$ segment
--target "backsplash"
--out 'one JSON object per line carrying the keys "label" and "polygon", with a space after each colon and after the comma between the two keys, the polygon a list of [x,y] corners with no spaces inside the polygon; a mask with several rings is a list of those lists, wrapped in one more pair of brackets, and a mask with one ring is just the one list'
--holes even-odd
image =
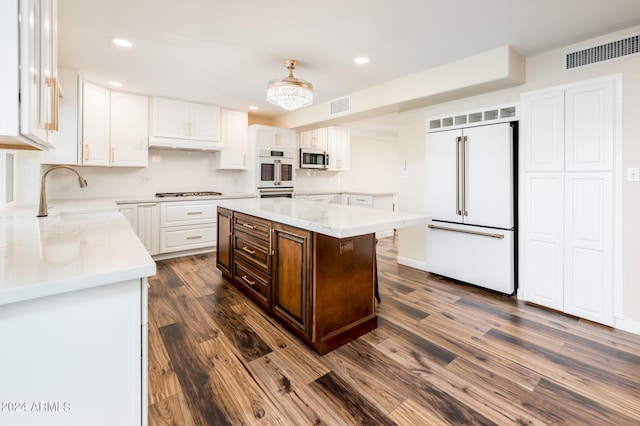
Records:
{"label": "backsplash", "polygon": [[214,154],[207,153],[150,149],[149,154],[149,165],[145,168],[107,167],[92,167],[74,166],[88,182],[87,188],[79,189],[74,173],[63,170],[52,172],[47,179],[47,198],[52,199],[61,199],[145,196],[153,195],[158,192],[199,191],[239,192],[252,192],[254,184],[247,171],[225,170],[215,170]]}

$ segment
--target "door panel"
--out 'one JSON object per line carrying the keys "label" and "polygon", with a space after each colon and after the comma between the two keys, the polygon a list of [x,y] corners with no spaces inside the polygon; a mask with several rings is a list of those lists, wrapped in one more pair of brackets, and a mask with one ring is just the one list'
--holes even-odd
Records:
{"label": "door panel", "polygon": [[565,190],[566,194],[565,205],[567,219],[565,225],[565,312],[604,324],[613,325],[613,178],[611,172],[595,172],[591,173],[566,173]]}
{"label": "door panel", "polygon": [[564,90],[553,90],[542,93],[522,95],[522,118],[519,129],[520,136],[519,143],[519,148],[522,160],[520,165],[523,172],[540,171],[564,171]]}
{"label": "door panel", "polygon": [[564,274],[563,270],[564,212],[564,172],[538,172],[525,174],[523,185],[524,190],[520,214],[520,230],[521,240],[519,256],[521,260],[520,283],[523,298],[528,301],[559,310],[563,310],[563,286]]}
{"label": "door panel", "polygon": [[456,212],[456,164],[457,160],[456,151],[457,137],[461,136],[461,130],[454,130],[427,134],[426,140],[426,191],[427,213],[434,219],[457,222],[462,222],[462,217]]}
{"label": "door panel", "polygon": [[466,213],[463,219],[465,223],[469,224],[512,229],[514,225],[513,200],[513,172],[512,129],[509,122],[495,125],[483,126],[464,129],[465,143],[465,152],[466,173],[463,191],[465,195],[464,205]]}
{"label": "door panel", "polygon": [[565,143],[566,157],[566,171],[608,171],[613,170],[614,122],[614,81],[606,81],[566,90],[566,139]]}

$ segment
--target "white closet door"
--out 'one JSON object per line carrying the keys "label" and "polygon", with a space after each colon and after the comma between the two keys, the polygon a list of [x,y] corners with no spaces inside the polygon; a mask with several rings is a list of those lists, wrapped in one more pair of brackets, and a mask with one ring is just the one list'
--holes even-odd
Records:
{"label": "white closet door", "polygon": [[608,325],[613,325],[613,173],[608,172],[565,173],[565,208],[566,212],[565,231],[565,280],[564,311],[577,316]]}
{"label": "white closet door", "polygon": [[564,172],[538,172],[524,174],[521,209],[520,214],[520,284],[525,300],[544,306],[563,311],[564,285],[563,259],[564,223]]}
{"label": "white closet door", "polygon": [[521,112],[519,148],[521,156],[520,169],[525,172],[538,171],[564,171],[564,90],[558,89],[549,91],[526,94],[521,97],[522,105]]}
{"label": "white closet door", "polygon": [[613,171],[614,131],[614,109],[615,81],[609,80],[566,89],[565,136],[565,171]]}

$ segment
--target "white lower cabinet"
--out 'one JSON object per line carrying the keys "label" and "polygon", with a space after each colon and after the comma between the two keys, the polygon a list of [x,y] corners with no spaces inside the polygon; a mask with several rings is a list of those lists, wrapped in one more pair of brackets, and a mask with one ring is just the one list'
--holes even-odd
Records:
{"label": "white lower cabinet", "polygon": [[127,203],[123,204],[118,204],[119,209],[128,221],[151,256],[159,254],[160,250],[159,234],[160,224],[160,212],[158,203]]}
{"label": "white lower cabinet", "polygon": [[72,425],[146,425],[147,385],[147,278],[130,280],[4,305],[0,311],[0,334],[2,338],[2,351],[0,401],[14,404],[15,409],[0,413],[2,425],[49,425],[53,426]]}
{"label": "white lower cabinet", "polygon": [[520,212],[521,222],[521,241],[520,248],[521,264],[520,286],[525,300],[610,326],[613,322],[613,172],[540,172],[525,174],[524,192],[526,196]]}
{"label": "white lower cabinet", "polygon": [[157,202],[149,203],[123,203],[118,205],[121,213],[125,216],[140,239],[151,255],[160,255],[190,250],[213,250],[217,242],[216,236],[217,220],[217,203],[209,200],[195,201]]}
{"label": "white lower cabinet", "polygon": [[199,249],[216,246],[217,208],[217,203],[210,201],[187,201],[183,202],[171,202],[161,203],[160,238],[160,253],[166,253],[186,250]]}
{"label": "white lower cabinet", "polygon": [[565,175],[565,238],[564,247],[565,251],[564,262],[565,281],[564,290],[564,312],[598,322],[612,325],[613,319],[613,172],[572,172]]}
{"label": "white lower cabinet", "polygon": [[520,280],[519,284],[525,299],[531,302],[559,310],[563,310],[564,304],[564,271],[563,267],[564,245],[564,174],[560,172],[525,173],[522,191],[527,197],[520,209],[520,236],[522,243],[520,249]]}

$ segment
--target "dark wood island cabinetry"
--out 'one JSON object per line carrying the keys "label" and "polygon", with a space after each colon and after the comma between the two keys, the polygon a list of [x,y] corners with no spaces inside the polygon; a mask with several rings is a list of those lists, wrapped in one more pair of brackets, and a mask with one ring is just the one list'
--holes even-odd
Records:
{"label": "dark wood island cabinetry", "polygon": [[375,232],[410,226],[425,225],[429,222],[428,216],[353,206],[339,205],[287,198],[220,200],[218,208],[218,229],[217,266],[225,277],[273,318],[318,353],[324,354],[376,328],[377,322],[375,307]]}
{"label": "dark wood island cabinetry", "polygon": [[337,238],[222,208],[218,209],[218,267],[226,278],[291,332],[320,354],[324,354],[376,328],[377,320],[375,313],[374,281],[375,238],[374,233],[344,238]]}

